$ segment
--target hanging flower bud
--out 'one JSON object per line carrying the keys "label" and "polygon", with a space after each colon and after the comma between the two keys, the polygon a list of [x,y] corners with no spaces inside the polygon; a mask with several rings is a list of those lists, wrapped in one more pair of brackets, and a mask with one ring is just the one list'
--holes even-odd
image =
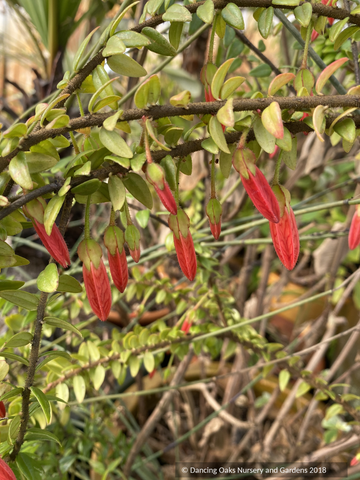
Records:
{"label": "hanging flower bud", "polygon": [[220,203],[216,198],[212,198],[208,203],[206,209],[206,213],[208,217],[212,234],[216,240],[219,238],[221,231],[221,225],[222,207]]}
{"label": "hanging flower bud", "polygon": [[278,223],[280,218],[280,211],[278,202],[265,177],[260,170],[255,164],[256,160],[255,154],[249,148],[241,148],[236,150],[235,151],[233,157],[233,166],[240,174],[244,187],[255,206],[261,214],[271,222]]}
{"label": "hanging flower bud", "polygon": [[14,473],[13,472],[6,462],[1,458],[0,459],[0,479],[3,480],[17,480]]}
{"label": "hanging flower bud", "polygon": [[206,63],[201,70],[200,75],[200,79],[204,86],[205,94],[205,100],[206,102],[210,102],[215,101],[215,99],[212,94],[211,90],[211,86],[212,80],[215,74],[217,69],[216,65],[215,65],[211,63]]}
{"label": "hanging flower bud", "polygon": [[27,203],[23,208],[25,214],[33,223],[34,228],[45,247],[49,253],[55,260],[57,262],[65,268],[70,265],[70,258],[68,249],[63,237],[60,232],[56,224],[54,224],[50,235],[46,234],[44,223],[44,211],[46,207],[46,201],[40,197]]}
{"label": "hanging flower bud", "polygon": [[352,219],[348,238],[348,242],[350,250],[352,250],[356,248],[360,243],[360,205],[356,205],[356,209]]}
{"label": "hanging flower bud", "polygon": [[277,224],[269,222],[271,235],[276,252],[280,260],[288,270],[292,270],[296,264],[299,254],[300,249],[299,236],[294,213],[290,205],[290,201],[291,199],[289,191],[284,187],[279,185],[274,185],[273,190],[278,200],[280,208],[280,220]]}
{"label": "hanging flower bud", "polygon": [[128,282],[128,270],[124,244],[124,235],[121,229],[114,225],[110,225],[105,231],[104,240],[104,244],[107,249],[109,265],[113,281],[116,287],[121,293],[124,292]]}
{"label": "hanging flower bud", "polygon": [[160,165],[153,163],[148,163],[146,170],[146,177],[148,181],[154,188],[162,203],[167,210],[172,214],[176,215],[177,211],[177,206],[175,200],[168,184],[165,178],[165,174],[163,169]]}
{"label": "hanging flower bud", "polygon": [[181,269],[184,274],[190,281],[194,280],[196,274],[197,266],[196,256],[192,237],[189,229],[190,221],[187,215],[182,209],[178,209],[177,215],[170,214],[168,221],[169,226],[173,233],[173,238],[179,264]]}
{"label": "hanging flower bud", "polygon": [[186,334],[188,333],[191,327],[192,323],[188,318],[188,316],[184,321],[182,325],[181,330],[182,331]]}
{"label": "hanging flower bud", "polygon": [[112,301],[109,279],[102,258],[102,251],[100,246],[95,240],[89,239],[85,239],[80,244],[77,251],[80,259],[83,263],[83,272],[84,282],[88,300],[93,311],[102,321],[106,320],[110,312]]}
{"label": "hanging flower bud", "polygon": [[133,225],[128,225],[125,231],[125,240],[128,246],[131,255],[133,259],[136,263],[139,261],[140,257],[140,234],[136,227]]}
{"label": "hanging flower bud", "polygon": [[6,416],[6,409],[3,401],[0,401],[0,418],[5,418]]}

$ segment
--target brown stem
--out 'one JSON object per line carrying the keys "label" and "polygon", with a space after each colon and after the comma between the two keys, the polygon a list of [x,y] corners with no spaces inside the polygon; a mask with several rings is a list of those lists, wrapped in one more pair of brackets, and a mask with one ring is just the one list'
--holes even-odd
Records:
{"label": "brown stem", "polygon": [[18,454],[23,443],[27,428],[29,417],[30,388],[33,384],[36,366],[38,360],[41,338],[42,328],[48,294],[43,292],[42,292],[40,296],[36,319],[31,351],[29,359],[29,365],[25,384],[22,396],[22,416],[19,433],[13,450],[10,455],[11,461],[14,461]]}
{"label": "brown stem", "polygon": [[[30,147],[39,143],[44,140],[68,133],[68,132],[88,127],[101,126],[106,119],[114,113],[110,112],[79,117],[71,120],[68,127],[53,129],[41,129],[36,131],[21,141],[19,146],[6,156],[0,158],[0,172],[4,170],[12,158],[20,151],[27,151]],[[197,115],[214,114],[225,104],[225,101],[216,101],[212,102],[200,102],[191,104],[186,107],[176,107],[169,105],[156,105],[146,109],[130,109],[123,113],[120,119],[122,121],[138,120],[145,116],[155,119],[193,114]],[[360,107],[360,97],[355,95],[335,95],[327,96],[302,97],[275,97],[281,109],[292,109],[296,111],[302,111],[314,108],[319,105],[327,106],[331,108],[344,107],[342,108]],[[243,111],[264,110],[274,101],[274,97],[258,99],[240,99],[234,100],[234,111]],[[310,130],[297,130],[300,131],[312,131]]]}

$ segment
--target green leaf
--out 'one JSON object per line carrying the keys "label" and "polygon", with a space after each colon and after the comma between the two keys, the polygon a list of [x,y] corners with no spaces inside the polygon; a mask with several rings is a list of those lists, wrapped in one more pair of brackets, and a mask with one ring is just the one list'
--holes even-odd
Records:
{"label": "green leaf", "polygon": [[271,96],[275,95],[275,93],[292,80],[295,79],[295,75],[292,73],[285,73],[283,74],[277,75],[272,81],[269,86],[268,91],[268,95]]}
{"label": "green leaf", "polygon": [[212,138],[215,143],[220,149],[221,150],[226,153],[230,153],[230,151],[227,145],[224,133],[222,129],[222,127],[219,121],[216,116],[212,116],[209,123],[209,132]]}
{"label": "green leaf", "polygon": [[46,207],[44,213],[44,224],[46,233],[50,236],[52,231],[53,226],[62,206],[65,200],[65,196],[61,197],[55,195],[49,202]]}
{"label": "green leaf", "polygon": [[16,415],[10,422],[9,425],[8,434],[8,438],[7,438],[10,445],[13,445],[18,435],[19,429],[20,429],[21,417],[20,415]]}
{"label": "green leaf", "polygon": [[[320,94],[327,81],[330,77],[330,76],[334,74],[336,70],[342,66],[342,65],[348,61],[348,57],[343,57],[333,62],[323,70],[319,76],[315,87],[317,94]],[[358,28],[359,30],[359,27],[355,27]]]}
{"label": "green leaf", "polygon": [[191,155],[187,155],[185,158],[181,159],[180,170],[180,172],[186,175],[191,175],[192,173],[192,159]]}
{"label": "green leaf", "polygon": [[0,292],[0,297],[20,307],[28,310],[33,311],[37,310],[39,299],[36,295],[23,291],[13,291],[9,290]]}
{"label": "green leaf", "polygon": [[39,388],[32,386],[30,389],[40,405],[43,412],[45,416],[47,423],[50,424],[51,422],[51,417],[52,415],[50,403],[46,396]]}
{"label": "green leaf", "polygon": [[121,210],[124,204],[126,196],[126,192],[123,183],[120,178],[116,175],[111,175],[108,182],[110,199],[114,210],[115,211]]}
{"label": "green leaf", "polygon": [[162,17],[163,21],[176,22],[191,22],[192,18],[192,16],[188,9],[187,9],[183,6],[179,4],[172,4],[166,11],[163,15]]}
{"label": "green leaf", "polygon": [[141,34],[136,32],[130,31],[124,31],[116,33],[118,34],[115,35],[122,40],[128,49],[129,48],[140,48],[149,45],[151,42],[148,38]]}
{"label": "green leaf", "polygon": [[292,147],[290,152],[289,152],[282,150],[280,154],[282,160],[289,169],[295,170],[297,163],[297,139],[295,136],[292,140]]}
{"label": "green leaf", "polygon": [[74,57],[73,66],[73,70],[76,71],[80,60],[87,46],[91,39],[94,34],[100,27],[97,27],[93,30],[91,31],[83,41],[80,46]]}
{"label": "green leaf", "polygon": [[[221,172],[225,179],[229,177],[232,165],[232,153],[228,154],[224,153],[225,152],[220,152],[220,159],[219,157],[220,168]],[[230,152],[231,150],[231,145],[230,147]]]}
{"label": "green leaf", "polygon": [[27,366],[29,366],[29,364],[28,360],[18,355],[12,353],[6,352],[0,352],[0,357],[3,357],[8,359],[11,360],[17,361]]}
{"label": "green leaf", "polygon": [[295,8],[294,13],[295,17],[298,21],[302,27],[306,28],[309,24],[312,16],[312,4],[307,2],[302,4],[302,5]]}
{"label": "green leaf", "polygon": [[51,431],[41,429],[39,428],[33,427],[28,430],[25,436],[25,441],[54,441],[58,443],[61,447],[61,443],[57,436],[50,432]]}
{"label": "green leaf", "polygon": [[249,73],[249,75],[257,78],[268,77],[270,76],[272,72],[271,67],[267,64],[262,64],[252,69]]}
{"label": "green leaf", "polygon": [[[96,102],[99,96],[103,96],[103,92],[106,92],[109,86],[120,77],[115,77],[111,79],[110,79],[106,82],[102,84],[101,85],[92,96],[89,102],[88,107],[90,113],[93,113],[93,109]],[[114,95],[113,89],[110,95],[110,97],[111,97],[115,96]],[[110,93],[109,89],[108,92]]]}
{"label": "green leaf", "polygon": [[115,34],[117,26],[118,26],[120,22],[124,17],[128,11],[132,9],[133,7],[139,3],[139,1],[136,1],[129,5],[125,8],[124,7],[123,11],[121,7],[117,15],[114,19],[111,24],[111,27],[109,33],[111,38],[114,34]]}
{"label": "green leaf", "polygon": [[152,196],[148,186],[146,182],[136,173],[131,172],[126,176],[122,180],[127,190],[139,201],[146,207],[151,210],[153,203]]}
{"label": "green leaf", "polygon": [[116,155],[127,158],[133,158],[133,153],[122,137],[118,134],[116,130],[112,131],[109,131],[102,127],[100,130],[100,140],[103,145],[109,150]]}
{"label": "green leaf", "polygon": [[13,256],[15,255],[15,251],[11,248],[11,246],[2,240],[0,240],[0,255],[3,256]]}
{"label": "green leaf", "polygon": [[271,31],[272,27],[274,12],[274,8],[272,7],[268,7],[270,8],[265,9],[261,14],[258,21],[258,28],[260,33],[262,37],[266,39],[269,35]]}
{"label": "green leaf", "polygon": [[146,129],[148,133],[152,140],[160,146],[160,148],[166,151],[171,151],[171,149],[167,147],[159,141],[158,136],[155,132],[152,125],[151,121],[148,119],[146,119],[145,126],[146,124]]}
{"label": "green leaf", "polygon": [[151,42],[147,47],[150,50],[161,55],[168,56],[175,56],[177,52],[173,46],[166,40],[164,36],[159,33],[158,31],[153,28],[149,27],[142,28],[142,34],[149,38]]}
{"label": "green leaf", "polygon": [[6,376],[9,370],[9,366],[4,359],[0,359],[0,381],[2,381]]}
{"label": "green leaf", "polygon": [[232,3],[228,3],[221,13],[223,18],[228,25],[236,29],[240,30],[244,30],[245,26],[241,10],[240,9],[236,4]]}
{"label": "green leaf", "polygon": [[21,395],[23,391],[23,388],[19,387],[17,388],[15,388],[8,392],[4,394],[0,397],[0,401],[4,401],[17,396]]}
{"label": "green leaf", "polygon": [[37,279],[37,286],[40,291],[48,293],[56,292],[59,282],[59,276],[57,267],[54,263],[50,263],[52,264],[47,265],[45,269],[40,273]]}
{"label": "green leaf", "polygon": [[25,283],[25,282],[20,281],[4,280],[0,280],[0,291],[7,290],[16,290],[22,287]]}
{"label": "green leaf", "polygon": [[82,403],[85,397],[86,389],[85,381],[83,377],[78,375],[73,378],[73,382],[74,392],[78,403]]}
{"label": "green leaf", "polygon": [[94,385],[95,390],[99,390],[105,379],[105,369],[101,364],[97,366],[92,376],[92,380]]}
{"label": "green leaf", "polygon": [[33,459],[30,455],[23,453],[19,453],[16,459],[16,463],[19,469],[26,479],[27,480],[38,480],[39,478],[39,468],[37,468],[37,464],[35,467],[35,459]]}
{"label": "green leaf", "polygon": [[24,137],[27,133],[27,125],[23,123],[18,123],[11,126],[3,133],[3,137],[6,138],[11,138]]}
{"label": "green leaf", "polygon": [[274,136],[268,132],[265,128],[260,118],[261,117],[256,116],[253,125],[255,137],[261,148],[267,153],[272,154],[275,148],[275,144],[276,140]]}
{"label": "green leaf", "polygon": [[223,64],[218,68],[212,80],[211,87],[211,91],[215,99],[220,99],[220,92],[229,69],[233,63],[234,59],[229,59]]}
{"label": "green leaf", "polygon": [[291,152],[292,148],[292,137],[288,129],[284,127],[284,137],[281,139],[276,139],[276,145],[278,145],[280,149],[284,150],[287,152]]}
{"label": "green leaf", "polygon": [[211,137],[207,138],[201,142],[201,147],[210,153],[215,155],[219,153],[219,149],[217,145]]}
{"label": "green leaf", "polygon": [[124,76],[133,77],[138,78],[147,75],[146,70],[138,63],[130,57],[125,54],[119,54],[121,55],[116,55],[109,57],[107,61],[109,66],[114,72]]}
{"label": "green leaf", "polygon": [[150,373],[154,370],[155,366],[155,362],[154,355],[149,351],[144,354],[143,362],[144,362],[145,369]]}
{"label": "green leaf", "polygon": [[139,211],[135,214],[136,219],[138,222],[141,228],[145,229],[147,226],[150,216],[150,211],[147,209]]}
{"label": "green leaf", "polygon": [[32,342],[33,338],[32,334],[28,332],[20,332],[11,337],[5,344],[7,349],[8,348],[12,348],[19,347],[27,345]]}
{"label": "green leaf", "polygon": [[24,152],[20,152],[10,161],[9,168],[9,172],[11,177],[15,183],[24,189],[29,190],[33,190],[33,183],[32,181]]}
{"label": "green leaf", "polygon": [[112,36],[108,41],[105,48],[102,52],[103,57],[108,57],[113,55],[125,53],[126,47],[123,41],[117,36]]}
{"label": "green leaf", "polygon": [[206,0],[204,4],[199,6],[196,11],[196,14],[200,20],[201,20],[205,23],[210,24],[212,23],[214,16],[214,4],[212,0]]}
{"label": "green leaf", "polygon": [[135,94],[134,98],[134,102],[137,108],[145,108],[149,104],[156,104],[160,97],[161,92],[161,88],[160,81],[157,75],[152,75],[150,78],[140,85]]}
{"label": "green leaf", "polygon": [[349,17],[347,17],[342,20],[339,21],[333,25],[332,26],[329,30],[329,39],[331,42],[335,42],[335,41],[343,29],[344,25],[345,26],[349,19]]}
{"label": "green leaf", "polygon": [[229,98],[225,104],[217,113],[217,118],[222,125],[229,127],[234,127],[235,122],[234,118],[233,103],[233,99]]}
{"label": "green leaf", "polygon": [[298,6],[300,2],[300,0],[273,0],[272,4],[277,5],[284,7],[289,6]]}
{"label": "green leaf", "polygon": [[279,375],[279,387],[281,392],[285,392],[284,391],[286,388],[291,377],[291,376],[288,370],[282,370]]}
{"label": "green leaf", "polygon": [[49,155],[44,154],[36,152],[26,152],[25,155],[28,168],[30,174],[40,173],[41,172],[49,169],[53,167],[57,164],[57,159]]}
{"label": "green leaf", "polygon": [[273,101],[262,113],[261,118],[263,125],[267,131],[277,139],[282,139],[284,135],[284,129],[282,119],[281,110],[278,102]]}
{"label": "green leaf", "polygon": [[91,195],[97,191],[100,187],[102,183],[101,181],[95,178],[90,180],[89,180],[71,189],[72,193],[79,195]]}
{"label": "green leaf", "polygon": [[113,115],[109,117],[103,122],[103,126],[106,130],[113,131],[116,127],[116,125],[123,112],[124,111],[120,110]]}
{"label": "green leaf", "polygon": [[339,49],[343,43],[349,39],[351,37],[357,32],[359,31],[360,27],[356,26],[350,26],[341,32],[337,37],[334,44],[334,49],[335,51]]}
{"label": "green leaf", "polygon": [[127,158],[119,157],[111,155],[107,155],[105,158],[105,160],[110,160],[128,169],[130,166],[130,160]]}
{"label": "green leaf", "polygon": [[223,99],[227,99],[231,94],[235,92],[240,85],[245,81],[245,77],[236,76],[238,77],[233,77],[229,79],[225,82],[221,88],[220,94],[220,98]]}
{"label": "green leaf", "polygon": [[100,100],[94,105],[93,109],[93,113],[95,113],[107,106],[110,106],[112,109],[115,104],[117,107],[117,103],[121,98],[121,96],[117,95],[111,95]]}
{"label": "green leaf", "polygon": [[46,317],[44,322],[52,327],[60,328],[64,330],[69,330],[69,331],[74,333],[80,337],[81,338],[83,338],[82,333],[73,325],[65,320],[61,320],[60,318],[50,317]]}
{"label": "green leaf", "polygon": [[139,369],[140,369],[141,363],[140,359],[136,356],[131,355],[129,358],[128,363],[131,375],[134,379],[138,373]]}
{"label": "green leaf", "polygon": [[40,122],[40,126],[43,126],[47,116],[56,105],[60,102],[66,99],[71,95],[69,94],[63,94],[58,96],[46,107],[41,116]]}
{"label": "green leaf", "polygon": [[318,105],[314,110],[312,120],[313,118],[313,126],[316,134],[318,138],[321,142],[324,142],[324,137],[323,139],[322,134],[325,130],[325,111],[327,107],[321,106],[323,105]]}
{"label": "green leaf", "polygon": [[74,277],[67,275],[64,274],[59,277],[59,282],[58,286],[57,291],[61,292],[76,293],[82,293],[83,289],[80,283]]}
{"label": "green leaf", "polygon": [[334,127],[335,132],[339,135],[345,140],[350,143],[354,143],[356,136],[356,127],[354,121],[350,118],[346,118],[341,121],[337,122]]}
{"label": "green leaf", "polygon": [[182,135],[184,129],[179,127],[170,127],[164,134],[164,138],[167,144],[172,145],[177,145]]}
{"label": "green leaf", "polygon": [[296,394],[296,398],[298,398],[305,394],[306,393],[311,389],[311,385],[303,381],[304,382],[301,382],[297,390]]}

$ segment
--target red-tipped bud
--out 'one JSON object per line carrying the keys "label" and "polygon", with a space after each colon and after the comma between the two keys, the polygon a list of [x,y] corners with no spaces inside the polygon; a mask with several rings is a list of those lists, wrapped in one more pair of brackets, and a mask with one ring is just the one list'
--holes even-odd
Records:
{"label": "red-tipped bud", "polygon": [[233,156],[233,163],[234,167],[240,174],[244,187],[255,206],[261,214],[271,222],[278,223],[280,218],[280,211],[278,202],[275,195],[265,177],[260,170],[255,164],[256,160],[255,154],[247,148],[236,149]]}
{"label": "red-tipped bud", "polygon": [[270,154],[269,153],[269,158],[271,159],[275,157],[279,150],[279,148],[276,144],[274,151]]}
{"label": "red-tipped bud", "polygon": [[155,367],[152,371],[152,372],[149,373],[149,377],[151,380],[154,376],[156,372],[156,368]]}
{"label": "red-tipped bud", "polygon": [[0,418],[5,418],[6,416],[6,409],[3,401],[0,401]]}
{"label": "red-tipped bud", "polygon": [[177,206],[175,200],[167,182],[166,183],[165,174],[163,169],[160,165],[153,163],[148,163],[146,171],[146,177],[150,184],[154,187],[156,192],[165,208],[172,214],[176,215],[177,211]]}
{"label": "red-tipped bud", "polygon": [[31,201],[23,207],[24,213],[33,221],[34,228],[45,247],[49,253],[55,260],[57,262],[65,268],[70,265],[70,258],[68,249],[63,237],[60,232],[56,224],[54,224],[50,235],[47,234],[44,225],[44,211],[46,207],[46,202],[40,197]]}
{"label": "red-tipped bud", "polygon": [[88,239],[84,239],[80,244],[78,248],[78,254],[80,259],[83,263],[83,273],[85,288],[90,305],[94,313],[103,321],[107,319],[110,312],[112,301],[109,279],[102,258],[102,253],[101,248],[94,240]]}
{"label": "red-tipped bud", "polygon": [[140,234],[136,227],[133,225],[128,225],[125,231],[125,240],[128,246],[131,255],[133,259],[136,263],[139,261],[140,257]]}
{"label": "red-tipped bud", "polygon": [[186,334],[188,333],[191,327],[192,323],[188,318],[186,318],[183,323],[181,328],[181,332],[182,331]]}
{"label": "red-tipped bud", "polygon": [[0,479],[3,480],[17,480],[14,473],[13,472],[6,462],[4,460],[0,458]]}
{"label": "red-tipped bud", "polygon": [[170,215],[168,220],[169,226],[173,233],[173,238],[179,264],[182,271],[187,278],[191,281],[195,278],[197,267],[196,255],[192,238],[189,228],[190,222],[189,218],[183,210],[179,209],[177,215]]}
{"label": "red-tipped bud", "polygon": [[360,243],[360,206],[356,204],[356,209],[352,219],[348,238],[348,242],[350,250],[352,250],[356,248]]}
{"label": "red-tipped bud", "polygon": [[205,98],[206,102],[210,102],[215,101],[215,99],[212,94],[211,90],[211,86],[212,80],[217,70],[217,66],[211,63],[206,63],[201,70],[200,75],[200,79],[204,86],[205,94]]}
{"label": "red-tipped bud", "polygon": [[108,254],[109,265],[113,281],[116,287],[121,293],[124,292],[128,282],[128,270],[126,256],[124,246],[124,235],[121,229],[116,226],[111,225],[105,230],[104,240],[104,244],[107,248]]}
{"label": "red-tipped bud", "polygon": [[315,41],[318,38],[319,34],[316,30],[313,30],[311,36],[311,42]]}
{"label": "red-tipped bud", "polygon": [[219,238],[221,231],[221,225],[222,207],[220,203],[216,198],[212,198],[208,203],[206,209],[206,213],[208,217],[212,234],[216,240]]}
{"label": "red-tipped bud", "polygon": [[290,201],[291,199],[289,191],[284,187],[276,184],[273,188],[275,194],[278,200],[280,208],[280,221],[276,224],[270,222],[269,225],[274,247],[280,260],[288,270],[292,270],[295,266],[298,259],[300,248],[299,236],[294,213],[290,205]]}

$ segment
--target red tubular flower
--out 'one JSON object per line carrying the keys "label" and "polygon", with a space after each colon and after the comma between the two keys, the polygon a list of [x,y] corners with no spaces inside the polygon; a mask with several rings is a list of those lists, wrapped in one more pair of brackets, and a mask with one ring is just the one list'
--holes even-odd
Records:
{"label": "red tubular flower", "polygon": [[124,235],[121,229],[111,224],[105,231],[104,239],[104,243],[107,249],[110,270],[113,281],[116,287],[121,293],[124,292],[128,282],[128,270],[126,256],[124,246]]}
{"label": "red tubular flower", "polygon": [[183,323],[181,328],[181,332],[182,331],[186,334],[188,333],[191,327],[192,323],[188,318],[186,318]]}
{"label": "red tubular flower", "polygon": [[197,266],[196,256],[192,237],[189,229],[190,221],[184,210],[179,209],[177,215],[171,214],[168,220],[169,226],[173,233],[173,238],[179,264],[181,269],[184,274],[190,281],[194,280],[196,274]]}
{"label": "red tubular flower", "polygon": [[6,462],[4,460],[0,458],[0,479],[3,480],[17,480],[14,473],[13,472]]}
{"label": "red tubular flower", "polygon": [[31,220],[33,222],[34,228],[45,247],[49,253],[55,260],[57,262],[65,268],[70,265],[70,258],[68,249],[63,237],[60,232],[56,224],[54,224],[50,235],[47,235],[44,224],[44,211],[46,207],[46,201],[40,197],[39,198],[32,200],[23,207],[24,212]]}
{"label": "red tubular flower", "polygon": [[356,209],[352,219],[348,238],[348,242],[350,250],[352,250],[356,248],[360,243],[360,206],[356,204]]}
{"label": "red tubular flower", "polygon": [[85,239],[80,244],[78,248],[78,253],[79,257],[83,263],[83,272],[84,282],[88,300],[93,311],[102,321],[106,320],[110,312],[112,301],[109,279],[102,258],[102,254],[101,247],[93,240],[89,239]]}
{"label": "red tubular flower", "polygon": [[220,203],[216,198],[212,198],[208,203],[206,209],[206,213],[208,217],[212,234],[216,240],[219,238],[221,231],[221,225],[222,207]]}
{"label": "red tubular flower", "polygon": [[6,416],[6,409],[4,404],[3,401],[0,401],[0,418],[5,418]]}
{"label": "red tubular flower", "polygon": [[177,211],[177,206],[175,200],[168,184],[165,178],[165,174],[163,169],[160,165],[153,163],[148,163],[146,170],[146,177],[149,182],[154,188],[162,203],[167,210],[172,214],[176,215]]}
{"label": "red tubular flower", "polygon": [[255,164],[256,160],[255,154],[249,148],[241,148],[234,151],[233,162],[234,167],[240,174],[244,187],[255,206],[261,214],[271,222],[278,223],[280,218],[280,210],[278,202],[275,195],[265,177],[260,170]]}
{"label": "red tubular flower", "polygon": [[294,213],[290,205],[290,192],[284,187],[276,184],[273,189],[280,206],[280,221],[276,224],[270,222],[269,225],[274,247],[279,258],[283,265],[289,270],[293,269],[298,259],[300,248],[299,236]]}
{"label": "red tubular flower", "polygon": [[135,262],[137,263],[139,261],[140,257],[140,234],[136,227],[133,225],[128,225],[125,231],[125,240],[128,246],[130,254]]}

